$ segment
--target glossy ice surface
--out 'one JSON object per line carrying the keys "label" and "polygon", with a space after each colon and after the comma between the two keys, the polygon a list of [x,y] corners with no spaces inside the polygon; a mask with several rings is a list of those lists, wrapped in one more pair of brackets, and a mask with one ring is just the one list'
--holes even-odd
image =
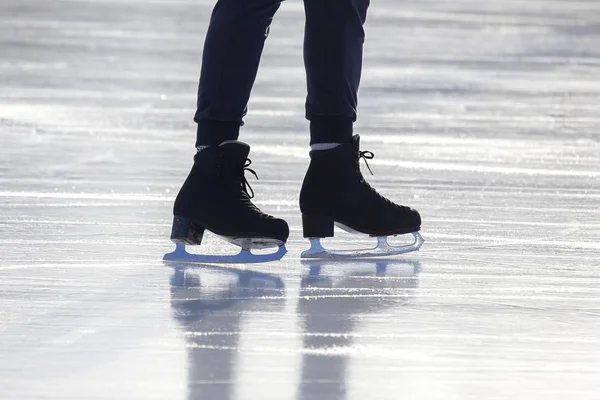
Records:
{"label": "glossy ice surface", "polygon": [[[273,23],[242,139],[252,144],[251,158],[261,180],[252,182],[258,206],[289,221],[292,231],[285,259],[264,265],[200,266],[165,265],[160,258],[173,248],[169,240],[172,201],[191,165],[195,129],[192,120],[203,38],[213,3],[209,0],[2,0],[0,12],[0,399],[232,399],[547,400],[600,399],[600,2],[579,0],[511,1],[373,1],[367,27],[366,58],[358,126],[364,148],[376,153],[367,179],[385,195],[422,211],[424,245],[419,253],[375,261],[301,262],[299,253],[309,247],[301,234],[298,192],[308,161],[307,125],[303,118],[304,76],[301,54],[303,14],[301,0],[286,1]],[[334,248],[373,247],[374,241],[343,233],[327,243]],[[236,253],[227,243],[209,237],[204,251]]]}

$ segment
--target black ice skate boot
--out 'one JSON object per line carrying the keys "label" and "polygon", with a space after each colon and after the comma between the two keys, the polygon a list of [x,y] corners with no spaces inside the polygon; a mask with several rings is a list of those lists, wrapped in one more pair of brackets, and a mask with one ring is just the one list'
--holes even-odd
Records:
{"label": "black ice skate boot", "polygon": [[[251,262],[272,261],[268,259],[252,259],[249,250],[280,246],[280,252],[289,235],[289,229],[286,221],[268,215],[259,210],[251,201],[253,193],[244,175],[246,170],[257,176],[249,166],[251,162],[248,158],[250,148],[247,144],[237,141],[227,141],[218,146],[208,147],[196,154],[193,166],[176,199],[173,210],[174,218],[171,236],[172,241],[181,245],[197,245],[201,243],[204,231],[208,230],[241,247],[246,251],[245,257],[231,258],[214,256],[198,257],[193,261]],[[284,248],[281,256],[286,252]],[[173,255],[170,259],[177,258]]]}
{"label": "black ice skate boot", "polygon": [[360,158],[372,158],[373,154],[365,151],[360,152],[359,135],[355,135],[352,143],[342,144],[330,150],[310,151],[311,162],[305,177],[300,196],[300,208],[302,213],[304,238],[325,238],[334,236],[334,224],[350,232],[360,233],[383,238],[379,243],[389,247],[383,237],[410,233],[414,233],[416,242],[406,251],[387,252],[387,254],[419,250],[421,238],[416,232],[420,231],[421,219],[419,213],[409,207],[396,204],[382,196],[364,180],[359,164]]}

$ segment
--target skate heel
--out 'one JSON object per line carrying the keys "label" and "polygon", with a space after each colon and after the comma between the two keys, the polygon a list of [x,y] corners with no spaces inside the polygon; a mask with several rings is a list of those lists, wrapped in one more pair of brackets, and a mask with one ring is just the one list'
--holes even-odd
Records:
{"label": "skate heel", "polygon": [[303,236],[306,238],[319,238],[334,237],[334,222],[333,218],[329,217],[317,216],[302,214],[303,230]]}
{"label": "skate heel", "polygon": [[171,240],[175,243],[191,245],[197,245],[201,244],[204,232],[204,228],[201,228],[196,225],[194,225],[190,219],[185,217],[175,216],[173,220],[172,230],[171,235]]}

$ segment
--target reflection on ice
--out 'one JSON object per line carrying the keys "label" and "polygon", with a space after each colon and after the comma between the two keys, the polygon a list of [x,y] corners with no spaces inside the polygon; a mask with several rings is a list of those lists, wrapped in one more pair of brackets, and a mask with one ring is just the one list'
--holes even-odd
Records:
{"label": "reflection on ice", "polygon": [[[277,276],[250,271],[209,265],[182,263],[167,263],[175,270],[171,278],[171,305],[174,316],[184,333],[188,355],[188,400],[208,399],[212,400],[233,398],[235,374],[242,319],[246,311],[279,310],[284,306],[284,282]],[[257,299],[261,299],[259,307],[252,302]]]}
{"label": "reflection on ice", "polygon": [[[299,400],[320,399],[347,399],[346,387],[348,363],[353,352],[354,338],[352,334],[360,324],[362,316],[377,313],[389,307],[406,303],[418,285],[419,263],[399,260],[386,260],[372,261],[356,261],[348,263],[309,261],[302,263],[308,270],[301,280],[301,288],[297,311],[303,338],[303,349],[301,377],[297,396]],[[392,289],[394,294],[402,293],[402,296],[389,296]]]}
{"label": "reflection on ice", "polygon": [[[301,279],[296,310],[298,322],[296,334],[301,338],[301,346],[297,354],[301,357],[297,398],[303,400],[318,398],[329,399],[346,399],[347,365],[355,353],[355,333],[360,327],[362,317],[373,315],[391,307],[407,304],[418,285],[419,263],[401,260],[383,259],[347,262],[321,261],[306,261],[302,263],[304,270]],[[240,337],[257,332],[243,332],[242,318],[252,318],[252,311],[284,312],[285,288],[282,279],[276,275],[219,266],[183,263],[168,263],[174,270],[171,280],[171,306],[173,314],[184,333],[189,362],[188,371],[188,399],[232,399],[239,380],[235,372],[239,363]]]}

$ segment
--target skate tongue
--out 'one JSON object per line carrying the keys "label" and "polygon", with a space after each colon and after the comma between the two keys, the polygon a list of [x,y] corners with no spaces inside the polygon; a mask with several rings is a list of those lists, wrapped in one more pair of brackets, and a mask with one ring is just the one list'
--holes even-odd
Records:
{"label": "skate tongue", "polygon": [[243,164],[248,156],[250,151],[250,146],[243,142],[235,140],[223,141],[219,146],[227,154],[227,158],[231,158],[233,160],[239,160],[240,163]]}
{"label": "skate tongue", "polygon": [[353,134],[353,144],[356,151],[358,152],[360,148],[360,136],[359,134],[355,134],[354,136]]}
{"label": "skate tongue", "polygon": [[218,147],[227,146],[232,146],[230,145],[246,148],[247,148],[249,152],[250,148],[250,147],[247,143],[236,140],[227,140],[218,145],[220,146]]}

